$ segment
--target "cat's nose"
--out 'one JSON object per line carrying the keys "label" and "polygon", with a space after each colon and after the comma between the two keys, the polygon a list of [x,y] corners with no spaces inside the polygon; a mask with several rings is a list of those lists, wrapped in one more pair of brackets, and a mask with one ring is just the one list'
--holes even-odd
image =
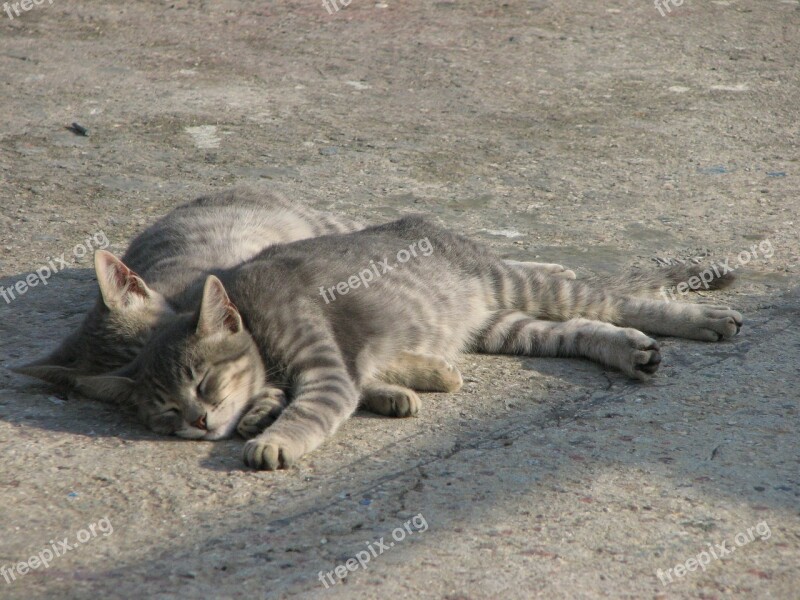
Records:
{"label": "cat's nose", "polygon": [[207,431],[206,414],[203,414],[191,424],[195,428]]}

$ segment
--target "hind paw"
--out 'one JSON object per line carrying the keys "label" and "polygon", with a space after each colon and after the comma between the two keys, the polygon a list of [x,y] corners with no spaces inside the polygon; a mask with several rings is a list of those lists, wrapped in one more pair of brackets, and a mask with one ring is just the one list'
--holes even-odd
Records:
{"label": "hind paw", "polygon": [[632,378],[644,381],[650,379],[657,371],[662,360],[658,343],[653,339],[635,329],[627,329],[624,334],[625,342],[619,356],[620,360],[619,368]]}
{"label": "hind paw", "polygon": [[698,309],[698,313],[692,320],[692,338],[707,341],[720,341],[730,339],[739,333],[743,325],[743,318],[741,314],[726,307],[700,305]]}

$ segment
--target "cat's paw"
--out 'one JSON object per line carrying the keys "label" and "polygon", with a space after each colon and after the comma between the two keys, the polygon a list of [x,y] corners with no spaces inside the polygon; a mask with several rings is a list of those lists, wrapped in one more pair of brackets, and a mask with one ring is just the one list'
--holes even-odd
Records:
{"label": "cat's paw", "polygon": [[297,462],[304,452],[303,444],[295,442],[284,437],[266,432],[260,436],[245,443],[243,454],[244,463],[249,467],[260,470],[271,470],[287,469]]}
{"label": "cat's paw", "polygon": [[551,276],[558,278],[568,279],[571,280],[575,280],[577,277],[575,272],[571,270],[563,268],[563,270],[551,273]]}
{"label": "cat's paw", "polygon": [[743,318],[740,313],[723,306],[701,305],[695,305],[696,314],[692,316],[691,323],[692,327],[691,334],[692,339],[715,342],[729,339],[738,334],[743,324]]}
{"label": "cat's paw", "polygon": [[575,272],[566,268],[562,265],[554,263],[542,263],[526,261],[512,261],[508,260],[507,263],[513,267],[525,270],[531,270],[536,271],[555,277],[575,280],[576,276]]}
{"label": "cat's paw", "polygon": [[414,390],[436,392],[456,392],[463,386],[463,379],[459,369],[440,356],[431,356],[425,369],[419,369],[415,372],[415,376],[411,386]]}
{"label": "cat's paw", "polygon": [[643,333],[635,329],[623,329],[624,341],[618,355],[620,361],[619,368],[630,377],[643,381],[648,380],[657,372],[661,362],[660,350],[657,342]]}
{"label": "cat's paw", "polygon": [[285,395],[283,391],[275,388],[270,388],[262,392],[258,397],[253,400],[253,405],[243,416],[240,420],[237,426],[237,432],[246,439],[252,438],[258,435],[264,431],[277,420],[287,403]]}
{"label": "cat's paw", "polygon": [[376,384],[368,387],[363,391],[361,402],[364,409],[379,414],[392,417],[408,417],[415,416],[421,408],[421,401],[419,397],[413,390],[399,386]]}

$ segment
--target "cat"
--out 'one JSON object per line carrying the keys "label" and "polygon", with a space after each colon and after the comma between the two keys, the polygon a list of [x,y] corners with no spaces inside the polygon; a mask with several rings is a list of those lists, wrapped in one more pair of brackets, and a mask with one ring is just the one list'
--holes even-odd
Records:
{"label": "cat", "polygon": [[95,265],[100,295],[78,330],[72,334],[54,351],[42,359],[14,368],[17,372],[39,378],[55,384],[69,386],[76,376],[113,370],[131,361],[153,327],[167,314],[181,309],[181,295],[191,282],[213,269],[230,267],[248,260],[270,245],[331,233],[355,231],[363,227],[360,223],[313,210],[267,189],[255,190],[241,187],[194,199],[178,207],[133,239],[121,262],[108,252],[95,253]]}
{"label": "cat", "polygon": [[[256,190],[240,187],[196,199],[175,209],[136,237],[121,260],[105,250],[95,253],[95,265],[100,295],[76,332],[71,334],[49,355],[33,362],[11,368],[16,372],[38,378],[64,388],[73,388],[77,377],[111,371],[121,367],[134,359],[156,326],[169,320],[176,313],[188,308],[187,303],[196,303],[196,298],[185,297],[190,284],[213,270],[232,267],[249,259],[271,245],[300,240],[325,234],[351,232],[362,228],[363,224],[347,218],[316,211],[267,189]],[[461,385],[460,373],[450,365],[438,360],[431,364],[409,360],[405,375],[420,391],[451,391]],[[532,263],[513,263],[517,268],[541,270],[560,276],[575,278],[575,274],[558,264]]]}
{"label": "cat", "polygon": [[[236,430],[251,438],[244,446],[244,462],[251,467],[271,470],[288,467],[324,442],[358,406],[359,396],[377,386],[376,412],[401,407],[407,416],[419,411],[419,396],[400,378],[392,383],[379,378],[407,359],[454,361],[461,352],[590,358],[642,381],[656,373],[661,360],[658,343],[641,331],[707,341],[729,339],[740,331],[742,316],[726,307],[666,302],[632,295],[656,291],[661,285],[697,274],[699,266],[680,266],[613,282],[607,287],[507,265],[489,248],[415,216],[348,234],[330,235],[269,248],[241,266],[216,272],[195,285],[196,310],[178,315],[158,329],[133,363],[112,374],[79,378],[78,388],[137,405],[141,417],[151,428],[188,438],[220,439]],[[379,274],[365,287],[353,279],[368,269]],[[731,284],[732,275],[713,281],[715,289]],[[335,300],[323,299],[320,290],[337,290]],[[392,267],[386,258],[395,256],[399,260]]]}

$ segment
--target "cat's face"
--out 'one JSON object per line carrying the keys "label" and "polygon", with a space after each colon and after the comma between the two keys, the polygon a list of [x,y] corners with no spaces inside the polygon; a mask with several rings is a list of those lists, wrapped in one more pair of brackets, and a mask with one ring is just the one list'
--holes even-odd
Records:
{"label": "cat's face", "polygon": [[157,345],[142,364],[134,400],[141,420],[154,432],[191,439],[221,439],[232,435],[242,415],[250,407],[250,400],[264,387],[264,372],[258,351],[249,334],[245,330],[233,331],[226,329],[208,335],[197,332],[192,318],[183,320],[153,340]]}
{"label": "cat's face", "polygon": [[142,422],[154,432],[166,435],[176,435],[184,438],[212,440],[228,437],[234,432],[241,417],[251,406],[251,399],[266,387],[263,366],[257,347],[243,325],[240,315],[228,298],[220,281],[215,277],[208,277],[200,309],[196,314],[177,317],[169,324],[159,329],[145,346],[135,363],[117,374],[80,378],[76,389],[91,396],[126,402],[134,405]]}
{"label": "cat's face", "polygon": [[16,372],[38,378],[63,387],[72,387],[77,377],[109,372],[129,363],[133,360],[150,337],[155,327],[171,318],[174,312],[162,295],[148,287],[142,279],[111,253],[99,250],[95,255],[95,266],[101,297],[85,319],[78,331],[69,336],[56,350],[46,357],[31,363],[12,368]]}

